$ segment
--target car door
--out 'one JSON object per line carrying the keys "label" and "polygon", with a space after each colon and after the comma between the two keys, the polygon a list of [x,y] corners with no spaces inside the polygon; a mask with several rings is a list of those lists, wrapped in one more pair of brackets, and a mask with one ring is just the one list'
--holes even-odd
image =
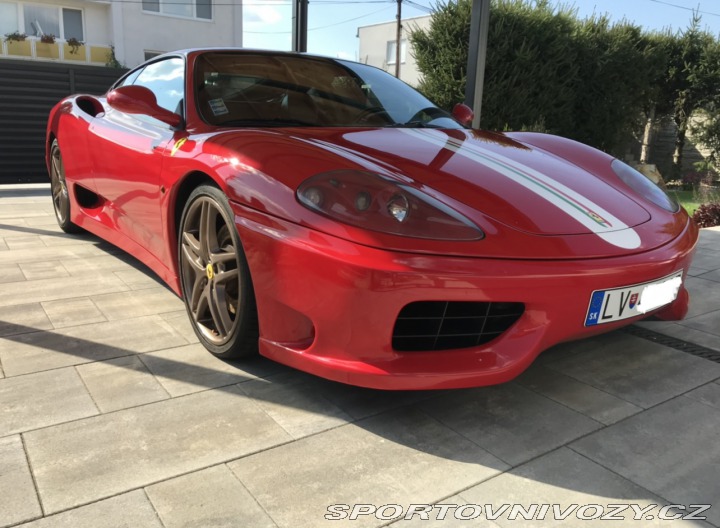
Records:
{"label": "car door", "polygon": [[[172,140],[175,131],[168,125],[149,116],[128,114],[109,107],[107,113],[93,122],[90,129],[90,146],[94,159],[96,191],[104,198],[112,213],[111,219],[119,230],[148,250],[167,265],[160,205],[163,192],[160,179],[165,149]],[[185,61],[178,57],[171,57],[150,64],[126,77],[120,85],[139,85],[150,89],[155,95],[159,106],[178,113],[183,114],[185,82]]]}

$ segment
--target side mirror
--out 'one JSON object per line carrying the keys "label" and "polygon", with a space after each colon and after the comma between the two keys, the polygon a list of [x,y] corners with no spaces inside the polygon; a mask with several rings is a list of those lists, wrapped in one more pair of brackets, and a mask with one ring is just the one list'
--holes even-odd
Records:
{"label": "side mirror", "polygon": [[129,114],[136,114],[147,115],[163,122],[175,128],[182,126],[182,117],[158,105],[154,93],[145,87],[129,85],[120,87],[110,91],[107,95],[107,102],[113,108]]}
{"label": "side mirror", "polygon": [[466,105],[462,103],[457,103],[454,107],[452,111],[452,116],[460,123],[465,126],[471,127],[474,117],[474,113],[472,109]]}

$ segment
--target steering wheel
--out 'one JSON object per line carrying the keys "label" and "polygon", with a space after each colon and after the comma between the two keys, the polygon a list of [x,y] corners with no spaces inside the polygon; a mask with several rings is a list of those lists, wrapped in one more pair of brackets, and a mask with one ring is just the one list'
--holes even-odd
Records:
{"label": "steering wheel", "polygon": [[353,124],[363,123],[373,116],[385,116],[388,121],[392,121],[392,119],[385,108],[378,106],[373,107],[365,108],[358,113],[353,121]]}

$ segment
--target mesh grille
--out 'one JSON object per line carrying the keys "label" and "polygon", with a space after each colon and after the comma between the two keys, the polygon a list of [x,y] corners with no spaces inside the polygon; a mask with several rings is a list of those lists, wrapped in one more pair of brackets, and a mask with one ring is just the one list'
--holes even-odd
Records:
{"label": "mesh grille", "polygon": [[396,351],[432,351],[474,347],[488,342],[499,336],[517,321],[524,311],[523,303],[505,302],[466,302],[422,301],[412,303],[404,307],[400,313],[394,327],[392,345]]}

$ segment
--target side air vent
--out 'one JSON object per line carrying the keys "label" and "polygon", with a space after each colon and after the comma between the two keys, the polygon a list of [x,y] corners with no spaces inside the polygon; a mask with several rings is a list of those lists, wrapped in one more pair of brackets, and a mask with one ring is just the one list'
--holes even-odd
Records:
{"label": "side air vent", "polygon": [[513,325],[524,312],[524,304],[513,302],[466,302],[422,301],[409,304],[402,309],[395,324],[392,343],[393,348],[398,351],[435,351],[474,347],[488,342],[499,336]]}

